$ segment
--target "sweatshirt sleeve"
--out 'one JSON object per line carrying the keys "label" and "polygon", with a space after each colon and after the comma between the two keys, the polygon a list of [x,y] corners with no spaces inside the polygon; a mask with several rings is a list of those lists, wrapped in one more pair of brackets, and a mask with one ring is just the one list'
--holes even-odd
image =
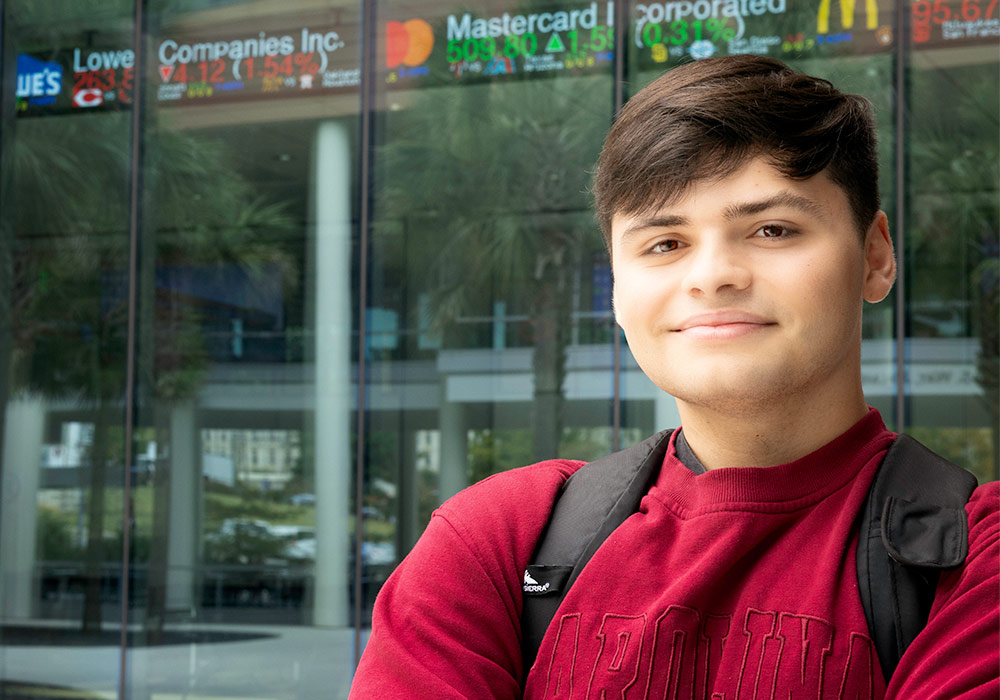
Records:
{"label": "sweatshirt sleeve", "polygon": [[499,474],[463,491],[437,510],[417,544],[384,584],[374,604],[371,636],[358,666],[349,696],[351,700],[458,700],[514,700],[521,697],[522,675],[520,649],[521,577],[563,482],[580,464],[555,460]]}
{"label": "sweatshirt sleeve", "polygon": [[966,506],[969,525],[969,553],[964,565],[941,576],[927,625],[904,654],[889,684],[886,699],[959,700],[996,700],[1000,695],[1000,484],[993,482],[979,486]]}

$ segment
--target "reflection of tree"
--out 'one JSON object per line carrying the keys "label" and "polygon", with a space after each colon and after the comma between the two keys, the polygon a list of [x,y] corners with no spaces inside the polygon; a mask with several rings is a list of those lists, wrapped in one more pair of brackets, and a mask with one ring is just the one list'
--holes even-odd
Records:
{"label": "reflection of tree", "polygon": [[[162,130],[152,131],[147,139],[143,168],[145,192],[145,231],[156,231],[156,244],[140,247],[139,342],[137,365],[139,403],[154,407],[146,419],[155,425],[158,437],[170,435],[170,413],[174,406],[194,396],[208,362],[203,339],[202,311],[185,302],[181,290],[174,289],[171,282],[154,283],[158,270],[174,268],[195,270],[201,281],[210,279],[238,267],[247,279],[265,285],[271,269],[277,268],[286,288],[294,285],[298,277],[295,262],[275,240],[283,240],[293,224],[282,204],[267,203],[232,166],[230,154],[220,142],[185,133]],[[161,635],[166,613],[169,518],[188,517],[170,505],[169,471],[160,467],[154,475],[154,505],[148,568],[146,630],[153,641]],[[200,469],[177,455],[170,455],[171,465],[179,469]]]}
{"label": "reflection of tree", "polygon": [[104,559],[104,491],[108,478],[110,428],[120,417],[124,363],[125,306],[112,290],[102,290],[102,278],[123,267],[128,238],[121,229],[128,206],[119,193],[125,189],[128,160],[127,123],[119,114],[96,119],[90,115],[73,120],[57,119],[19,122],[16,137],[9,143],[9,167],[16,175],[3,195],[16,206],[3,208],[12,277],[6,295],[9,305],[11,337],[8,367],[11,395],[27,392],[54,398],[74,399],[93,408],[94,438],[88,457],[91,465],[87,504],[87,543],[85,559],[88,578],[84,619],[85,630],[100,626],[100,567]]}
{"label": "reflection of tree", "polygon": [[[129,141],[129,114],[121,113],[19,120],[4,170],[14,173],[3,191],[4,264],[10,273],[4,295],[5,358],[9,396],[25,392],[60,400],[70,399],[92,411],[94,430],[88,461],[85,573],[87,583],[82,623],[86,631],[100,629],[100,566],[108,559],[117,560],[121,553],[111,551],[104,530],[106,487],[127,479],[130,466],[123,464],[113,442],[120,440],[126,369],[128,219],[130,210],[127,194],[133,162]],[[263,242],[269,232],[290,225],[281,209],[253,198],[250,186],[230,169],[225,153],[216,145],[188,136],[163,131],[151,139],[146,151],[156,170],[146,173],[146,208],[153,211],[164,244],[156,246],[149,232],[142,236],[145,264],[141,264],[139,320],[139,385],[145,398],[165,403],[191,396],[207,363],[197,311],[154,296],[156,256],[171,264],[239,264],[251,272],[262,264],[290,264]],[[158,497],[154,517],[154,541],[164,541],[169,503]],[[165,565],[165,544],[151,553],[151,561]],[[165,469],[157,475],[158,493],[163,494]],[[156,608],[153,591],[157,582],[150,580],[150,608]]]}
{"label": "reflection of tree", "polygon": [[[998,111],[1000,91],[992,66],[963,69],[922,71],[913,75],[915,99],[920,100],[920,110],[914,111],[908,142],[911,159],[909,172],[912,221],[907,233],[912,259],[911,308],[914,301],[957,306],[966,322],[968,333],[980,339],[976,373],[989,414],[993,439],[992,478],[1000,478],[1000,382],[997,377],[1000,348],[1000,244],[997,227],[1000,216],[998,209]],[[925,100],[920,95],[947,95],[947,99]],[[962,304],[972,306],[971,315]]]}
{"label": "reflection of tree", "polygon": [[[398,271],[405,279],[416,280],[429,295],[433,327],[442,331],[445,345],[461,345],[456,320],[463,316],[491,316],[494,302],[505,301],[508,313],[525,315],[530,319],[534,382],[533,451],[538,458],[556,455],[562,428],[561,410],[566,348],[569,338],[574,273],[584,255],[601,248],[600,237],[589,211],[589,174],[609,122],[610,81],[606,78],[563,78],[429,90],[421,94],[407,111],[387,115],[388,144],[377,157],[380,199],[375,211],[382,225],[375,246],[388,275]],[[401,220],[410,243],[399,247],[390,232]]]}

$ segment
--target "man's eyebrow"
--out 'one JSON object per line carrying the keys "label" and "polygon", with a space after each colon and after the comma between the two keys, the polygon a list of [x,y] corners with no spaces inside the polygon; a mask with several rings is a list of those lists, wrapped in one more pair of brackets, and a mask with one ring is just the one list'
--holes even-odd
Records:
{"label": "man's eyebrow", "polygon": [[727,220],[732,220],[761,213],[773,208],[786,207],[823,219],[828,219],[829,215],[825,207],[813,200],[786,190],[760,200],[734,203],[726,207],[724,215]]}
{"label": "man's eyebrow", "polygon": [[648,218],[643,218],[634,222],[624,230],[620,238],[624,242],[637,233],[648,228],[666,228],[686,226],[690,223],[689,218],[679,215],[654,215]]}
{"label": "man's eyebrow", "polygon": [[[728,221],[761,213],[773,208],[784,207],[795,209],[822,219],[829,219],[829,214],[824,206],[809,198],[787,191],[781,191],[760,200],[735,203],[727,206],[723,214]],[[637,219],[621,233],[621,241],[625,242],[638,233],[649,228],[662,228],[683,227],[689,225],[690,221],[687,217],[677,214],[654,214],[648,217]]]}

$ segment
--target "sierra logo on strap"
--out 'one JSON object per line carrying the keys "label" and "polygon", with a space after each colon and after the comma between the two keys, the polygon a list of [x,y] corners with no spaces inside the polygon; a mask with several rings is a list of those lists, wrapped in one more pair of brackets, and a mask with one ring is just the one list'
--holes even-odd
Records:
{"label": "sierra logo on strap", "polygon": [[529,565],[524,572],[522,589],[525,595],[536,596],[548,595],[560,592],[565,585],[574,567],[566,566],[540,565]]}
{"label": "sierra logo on strap", "polygon": [[536,595],[546,593],[550,589],[551,585],[550,583],[540,584],[531,574],[527,568],[524,573],[523,584],[523,589],[524,593],[532,594]]}

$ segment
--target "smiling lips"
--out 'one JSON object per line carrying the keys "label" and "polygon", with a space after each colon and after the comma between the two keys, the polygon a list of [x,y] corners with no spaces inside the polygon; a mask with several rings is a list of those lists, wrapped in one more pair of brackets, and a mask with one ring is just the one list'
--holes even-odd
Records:
{"label": "smiling lips", "polygon": [[719,311],[697,314],[689,317],[680,323],[673,331],[681,333],[686,337],[704,339],[728,339],[741,337],[775,325],[775,322],[751,313],[739,311]]}

